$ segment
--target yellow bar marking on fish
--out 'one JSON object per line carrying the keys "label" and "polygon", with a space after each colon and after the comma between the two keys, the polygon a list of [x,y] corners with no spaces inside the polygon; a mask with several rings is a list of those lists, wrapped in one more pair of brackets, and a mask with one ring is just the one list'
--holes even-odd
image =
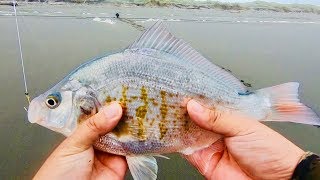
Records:
{"label": "yellow bar marking on fish", "polygon": [[190,130],[189,129],[190,122],[189,117],[186,111],[184,114],[184,121],[183,126],[186,131]]}
{"label": "yellow bar marking on fish", "polygon": [[167,103],[166,96],[167,93],[164,91],[160,91],[161,99],[160,111],[161,117],[161,122],[160,120],[159,124],[160,140],[163,139],[163,138],[167,132],[168,129],[166,125],[167,125],[167,121],[166,119],[168,111],[168,107]]}
{"label": "yellow bar marking on fish", "polygon": [[175,128],[179,128],[177,127],[177,123],[180,119],[181,121],[181,118],[179,114],[179,110],[177,108],[174,112],[175,121],[174,119],[173,121],[173,125]]}
{"label": "yellow bar marking on fish", "polygon": [[173,120],[173,128],[172,126],[173,130],[174,131],[178,130],[177,124],[177,120]]}
{"label": "yellow bar marking on fish", "polygon": [[139,98],[136,96],[131,96],[131,99],[135,101],[136,100]]}
{"label": "yellow bar marking on fish", "polygon": [[161,98],[160,113],[163,121],[164,120],[165,120],[167,115],[168,109],[166,98],[166,92],[164,91],[160,91]]}
{"label": "yellow bar marking on fish", "polygon": [[145,105],[141,106],[139,106],[136,110],[136,114],[137,118],[144,119],[145,119],[147,113],[147,109]]}
{"label": "yellow bar marking on fish", "polygon": [[108,104],[112,101],[111,96],[107,96],[106,100],[104,101]]}
{"label": "yellow bar marking on fish", "polygon": [[137,133],[139,140],[146,140],[146,128],[144,124],[145,119],[148,111],[148,97],[147,90],[143,85],[141,88],[141,94],[140,98],[143,103],[143,105],[138,107],[136,110],[136,115],[138,123],[138,133]]}
{"label": "yellow bar marking on fish", "polygon": [[112,132],[117,136],[120,137],[123,135],[131,134],[129,133],[131,132],[129,126],[127,122],[123,120],[120,120],[116,127],[114,128]]}
{"label": "yellow bar marking on fish", "polygon": [[[130,118],[127,113],[127,107],[128,101],[127,96],[127,92],[129,88],[127,86],[123,85],[122,88],[121,96],[123,96],[120,99],[120,104],[122,107],[123,111],[123,115],[116,127],[114,128],[112,132],[117,136],[119,137],[125,135],[127,135],[131,133],[131,127],[130,129],[128,122],[131,121],[129,120],[134,118],[132,117]],[[111,98],[110,99],[111,101]]]}
{"label": "yellow bar marking on fish", "polygon": [[166,126],[166,121],[162,121],[162,119],[159,123],[160,136],[160,140],[163,139],[163,138],[165,135],[168,129]]}
{"label": "yellow bar marking on fish", "polygon": [[141,88],[141,94],[140,98],[143,102],[147,104],[148,102],[148,97],[147,90],[143,85]]}
{"label": "yellow bar marking on fish", "polygon": [[120,102],[124,110],[125,112],[127,108],[127,101],[128,103],[127,94],[128,87],[123,85],[122,88],[122,92],[121,93],[122,97],[120,98]]}

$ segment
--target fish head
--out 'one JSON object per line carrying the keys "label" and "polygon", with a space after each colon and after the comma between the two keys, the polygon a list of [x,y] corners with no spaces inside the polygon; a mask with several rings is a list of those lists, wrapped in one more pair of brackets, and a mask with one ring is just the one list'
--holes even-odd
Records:
{"label": "fish head", "polygon": [[28,113],[28,120],[32,123],[36,123],[49,129],[64,134],[62,135],[68,136],[75,130],[78,125],[98,112],[98,108],[101,107],[96,97],[97,97],[95,91],[91,88],[89,86],[85,86],[76,80],[62,81],[46,92],[40,95],[32,100],[29,106]]}
{"label": "fish head", "polygon": [[71,91],[59,91],[49,90],[49,91],[33,99],[30,104],[28,110],[28,120],[32,123],[36,123],[54,131],[59,132],[67,136],[73,131],[70,129],[72,125],[71,121],[73,115],[72,111],[73,111],[72,103],[73,104],[72,100],[73,92]]}

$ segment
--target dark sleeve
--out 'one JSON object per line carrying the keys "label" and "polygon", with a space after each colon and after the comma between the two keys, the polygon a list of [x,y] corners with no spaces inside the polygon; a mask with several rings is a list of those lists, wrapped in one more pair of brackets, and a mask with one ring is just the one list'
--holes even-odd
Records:
{"label": "dark sleeve", "polygon": [[307,153],[307,154],[296,167],[292,177],[293,180],[320,180],[320,158],[318,155],[311,153]]}

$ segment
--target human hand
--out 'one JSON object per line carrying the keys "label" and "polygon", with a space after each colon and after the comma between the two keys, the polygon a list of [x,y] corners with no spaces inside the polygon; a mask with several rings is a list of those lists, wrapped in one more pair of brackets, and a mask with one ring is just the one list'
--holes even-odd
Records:
{"label": "human hand", "polygon": [[62,142],[49,157],[37,173],[34,179],[108,179],[123,179],[127,169],[127,164],[124,157],[94,150],[92,144],[98,139],[100,135],[103,135],[109,132],[116,126],[122,115],[122,107],[117,103],[112,103],[111,105],[104,107],[95,115],[84,122],[76,129],[74,133]]}
{"label": "human hand", "polygon": [[305,152],[285,138],[276,132],[254,119],[232,112],[219,112],[207,109],[193,100],[189,100],[187,107],[189,115],[196,124],[205,129],[223,135],[225,147],[223,151],[217,153],[214,145],[184,157],[190,162],[208,179],[282,179],[290,179],[298,163]]}

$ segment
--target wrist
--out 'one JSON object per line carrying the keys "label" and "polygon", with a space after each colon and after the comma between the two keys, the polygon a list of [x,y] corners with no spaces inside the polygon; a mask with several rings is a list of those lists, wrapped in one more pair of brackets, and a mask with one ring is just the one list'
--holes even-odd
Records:
{"label": "wrist", "polygon": [[295,145],[293,149],[291,146],[290,151],[288,147],[287,151],[283,151],[287,154],[280,159],[279,160],[276,164],[275,173],[272,175],[276,178],[274,179],[291,179],[292,175],[293,176],[295,169],[303,158],[306,153],[306,152],[296,146]]}
{"label": "wrist", "polygon": [[303,156],[301,157],[299,162],[295,168],[294,172],[291,178],[292,179],[296,180],[301,179],[319,179],[320,177],[320,157],[317,155],[313,153],[308,151],[309,152],[305,152]]}

